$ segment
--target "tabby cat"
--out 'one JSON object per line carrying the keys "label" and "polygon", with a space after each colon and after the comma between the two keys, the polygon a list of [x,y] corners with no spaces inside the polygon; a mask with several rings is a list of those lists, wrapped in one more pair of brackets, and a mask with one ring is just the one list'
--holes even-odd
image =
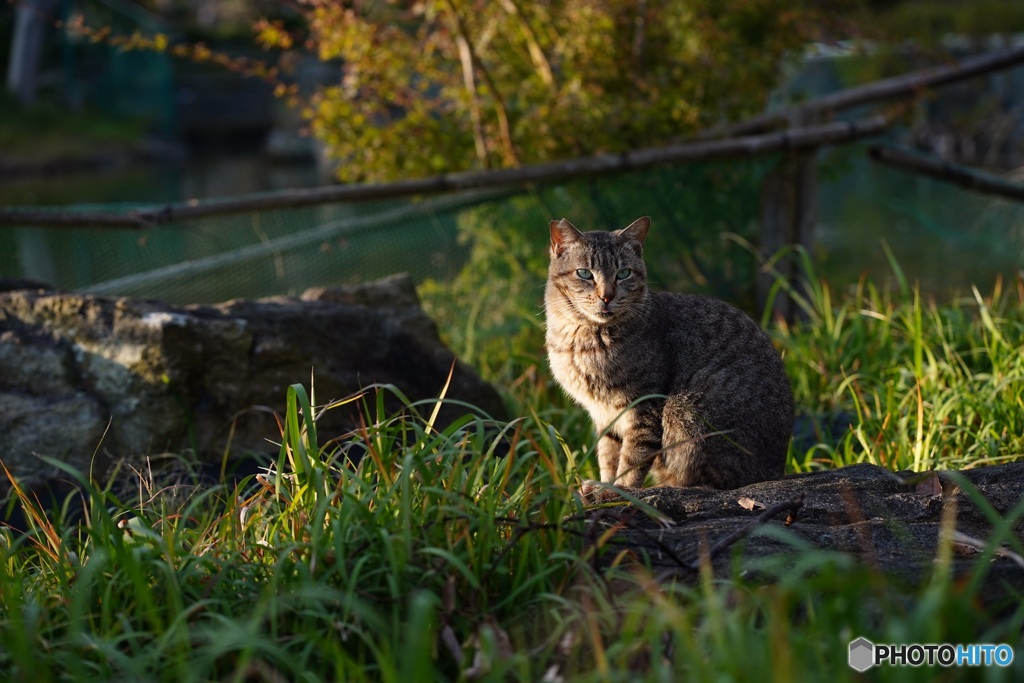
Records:
{"label": "tabby cat", "polygon": [[657,485],[734,488],[782,475],[794,418],[793,396],[781,358],[765,333],[746,314],[721,301],[704,296],[654,292],[648,288],[643,248],[651,220],[643,216],[621,231],[581,233],[566,219],[550,223],[550,263],[545,295],[547,353],[552,372],[565,391],[589,412],[599,435],[597,446],[601,481],[630,488],[643,486],[649,472]]}

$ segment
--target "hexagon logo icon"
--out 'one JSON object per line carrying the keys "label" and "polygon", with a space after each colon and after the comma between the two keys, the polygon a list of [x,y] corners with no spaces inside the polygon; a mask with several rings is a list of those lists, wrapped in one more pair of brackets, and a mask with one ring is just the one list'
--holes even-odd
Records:
{"label": "hexagon logo icon", "polygon": [[860,637],[849,644],[849,657],[848,662],[850,667],[859,672],[863,672],[874,665],[874,644],[865,638]]}

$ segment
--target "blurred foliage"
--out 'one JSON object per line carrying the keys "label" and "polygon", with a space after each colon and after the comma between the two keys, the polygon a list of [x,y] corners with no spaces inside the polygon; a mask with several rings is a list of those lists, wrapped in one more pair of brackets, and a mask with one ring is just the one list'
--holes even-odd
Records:
{"label": "blurred foliage", "polygon": [[[612,153],[664,143],[712,124],[758,112],[781,75],[780,63],[810,41],[829,35],[836,17],[857,7],[857,0],[836,0],[826,3],[797,0],[694,0],[683,4],[666,0],[564,0],[530,4],[517,0],[441,0],[371,3],[307,0],[300,5],[310,32],[304,44],[325,60],[340,59],[343,75],[339,85],[322,88],[305,109],[313,130],[339,162],[338,176],[345,181],[380,181],[460,170],[508,167],[596,153]],[[266,47],[284,47],[295,40],[275,27],[261,24],[258,37]]]}
{"label": "blurred foliage", "polygon": [[0,93],[0,156],[0,162],[14,162],[40,165],[54,159],[72,159],[90,157],[98,148],[110,154],[136,147],[146,131],[144,122],[137,120],[117,120],[96,111],[87,109],[71,115],[61,106],[49,100],[41,100],[30,106],[24,106],[6,93]]}
{"label": "blurred foliage", "polygon": [[866,0],[856,18],[859,24],[868,28],[874,37],[896,44],[902,41],[912,41],[920,47],[938,47],[945,38],[952,35],[972,40],[979,46],[994,36],[1005,36],[1024,31],[1024,4],[1016,0]]}
{"label": "blurred foliage", "polygon": [[[427,280],[418,288],[425,307],[443,330],[461,360],[483,369],[485,374],[509,384],[543,358],[542,300],[547,268],[546,223],[531,196],[522,196],[463,212],[459,219],[459,243],[468,247],[469,254],[465,265],[451,281]],[[529,222],[502,220],[503,208],[523,219],[534,214]]]}
{"label": "blurred foliage", "polygon": [[849,15],[850,22],[858,27],[858,33],[870,48],[858,60],[842,60],[837,62],[845,84],[853,85],[895,75],[935,63],[995,48],[1009,43],[1013,35],[1024,31],[1024,3],[1013,0],[863,0],[860,7]]}

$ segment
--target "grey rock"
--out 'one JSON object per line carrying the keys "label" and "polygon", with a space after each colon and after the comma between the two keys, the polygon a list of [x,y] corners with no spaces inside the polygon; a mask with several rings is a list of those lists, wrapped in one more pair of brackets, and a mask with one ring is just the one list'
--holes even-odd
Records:
{"label": "grey rock", "polygon": [[[421,309],[411,279],[403,276],[363,286],[311,291],[301,297],[175,307],[156,301],[103,297],[35,288],[0,291],[0,460],[28,484],[47,479],[52,472],[41,465],[39,455],[58,459],[81,471],[103,472],[115,459],[137,463],[150,454],[193,451],[200,459],[218,463],[226,448],[237,454],[256,452],[276,455],[280,435],[273,412],[283,413],[287,386],[299,382],[308,388],[312,375],[317,404],[345,397],[376,384],[393,384],[414,402],[437,398],[456,359],[439,337],[436,325]],[[506,416],[500,394],[463,364],[457,362],[447,397],[464,401],[499,419]],[[324,440],[343,434],[359,424],[358,404],[325,413],[318,425]],[[438,418],[443,425],[465,413],[466,408],[446,404]],[[402,410],[401,403],[388,393],[388,409]],[[0,495],[7,482],[0,478]]]}

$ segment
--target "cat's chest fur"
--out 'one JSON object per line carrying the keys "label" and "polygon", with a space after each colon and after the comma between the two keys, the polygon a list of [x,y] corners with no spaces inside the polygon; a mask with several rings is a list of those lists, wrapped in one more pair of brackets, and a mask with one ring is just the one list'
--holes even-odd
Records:
{"label": "cat's chest fur", "polygon": [[631,335],[613,327],[582,324],[549,326],[547,338],[549,364],[555,378],[573,399],[584,407],[601,430],[614,422],[614,432],[621,433],[629,429],[630,417],[629,404],[640,396],[638,358],[631,352]]}

